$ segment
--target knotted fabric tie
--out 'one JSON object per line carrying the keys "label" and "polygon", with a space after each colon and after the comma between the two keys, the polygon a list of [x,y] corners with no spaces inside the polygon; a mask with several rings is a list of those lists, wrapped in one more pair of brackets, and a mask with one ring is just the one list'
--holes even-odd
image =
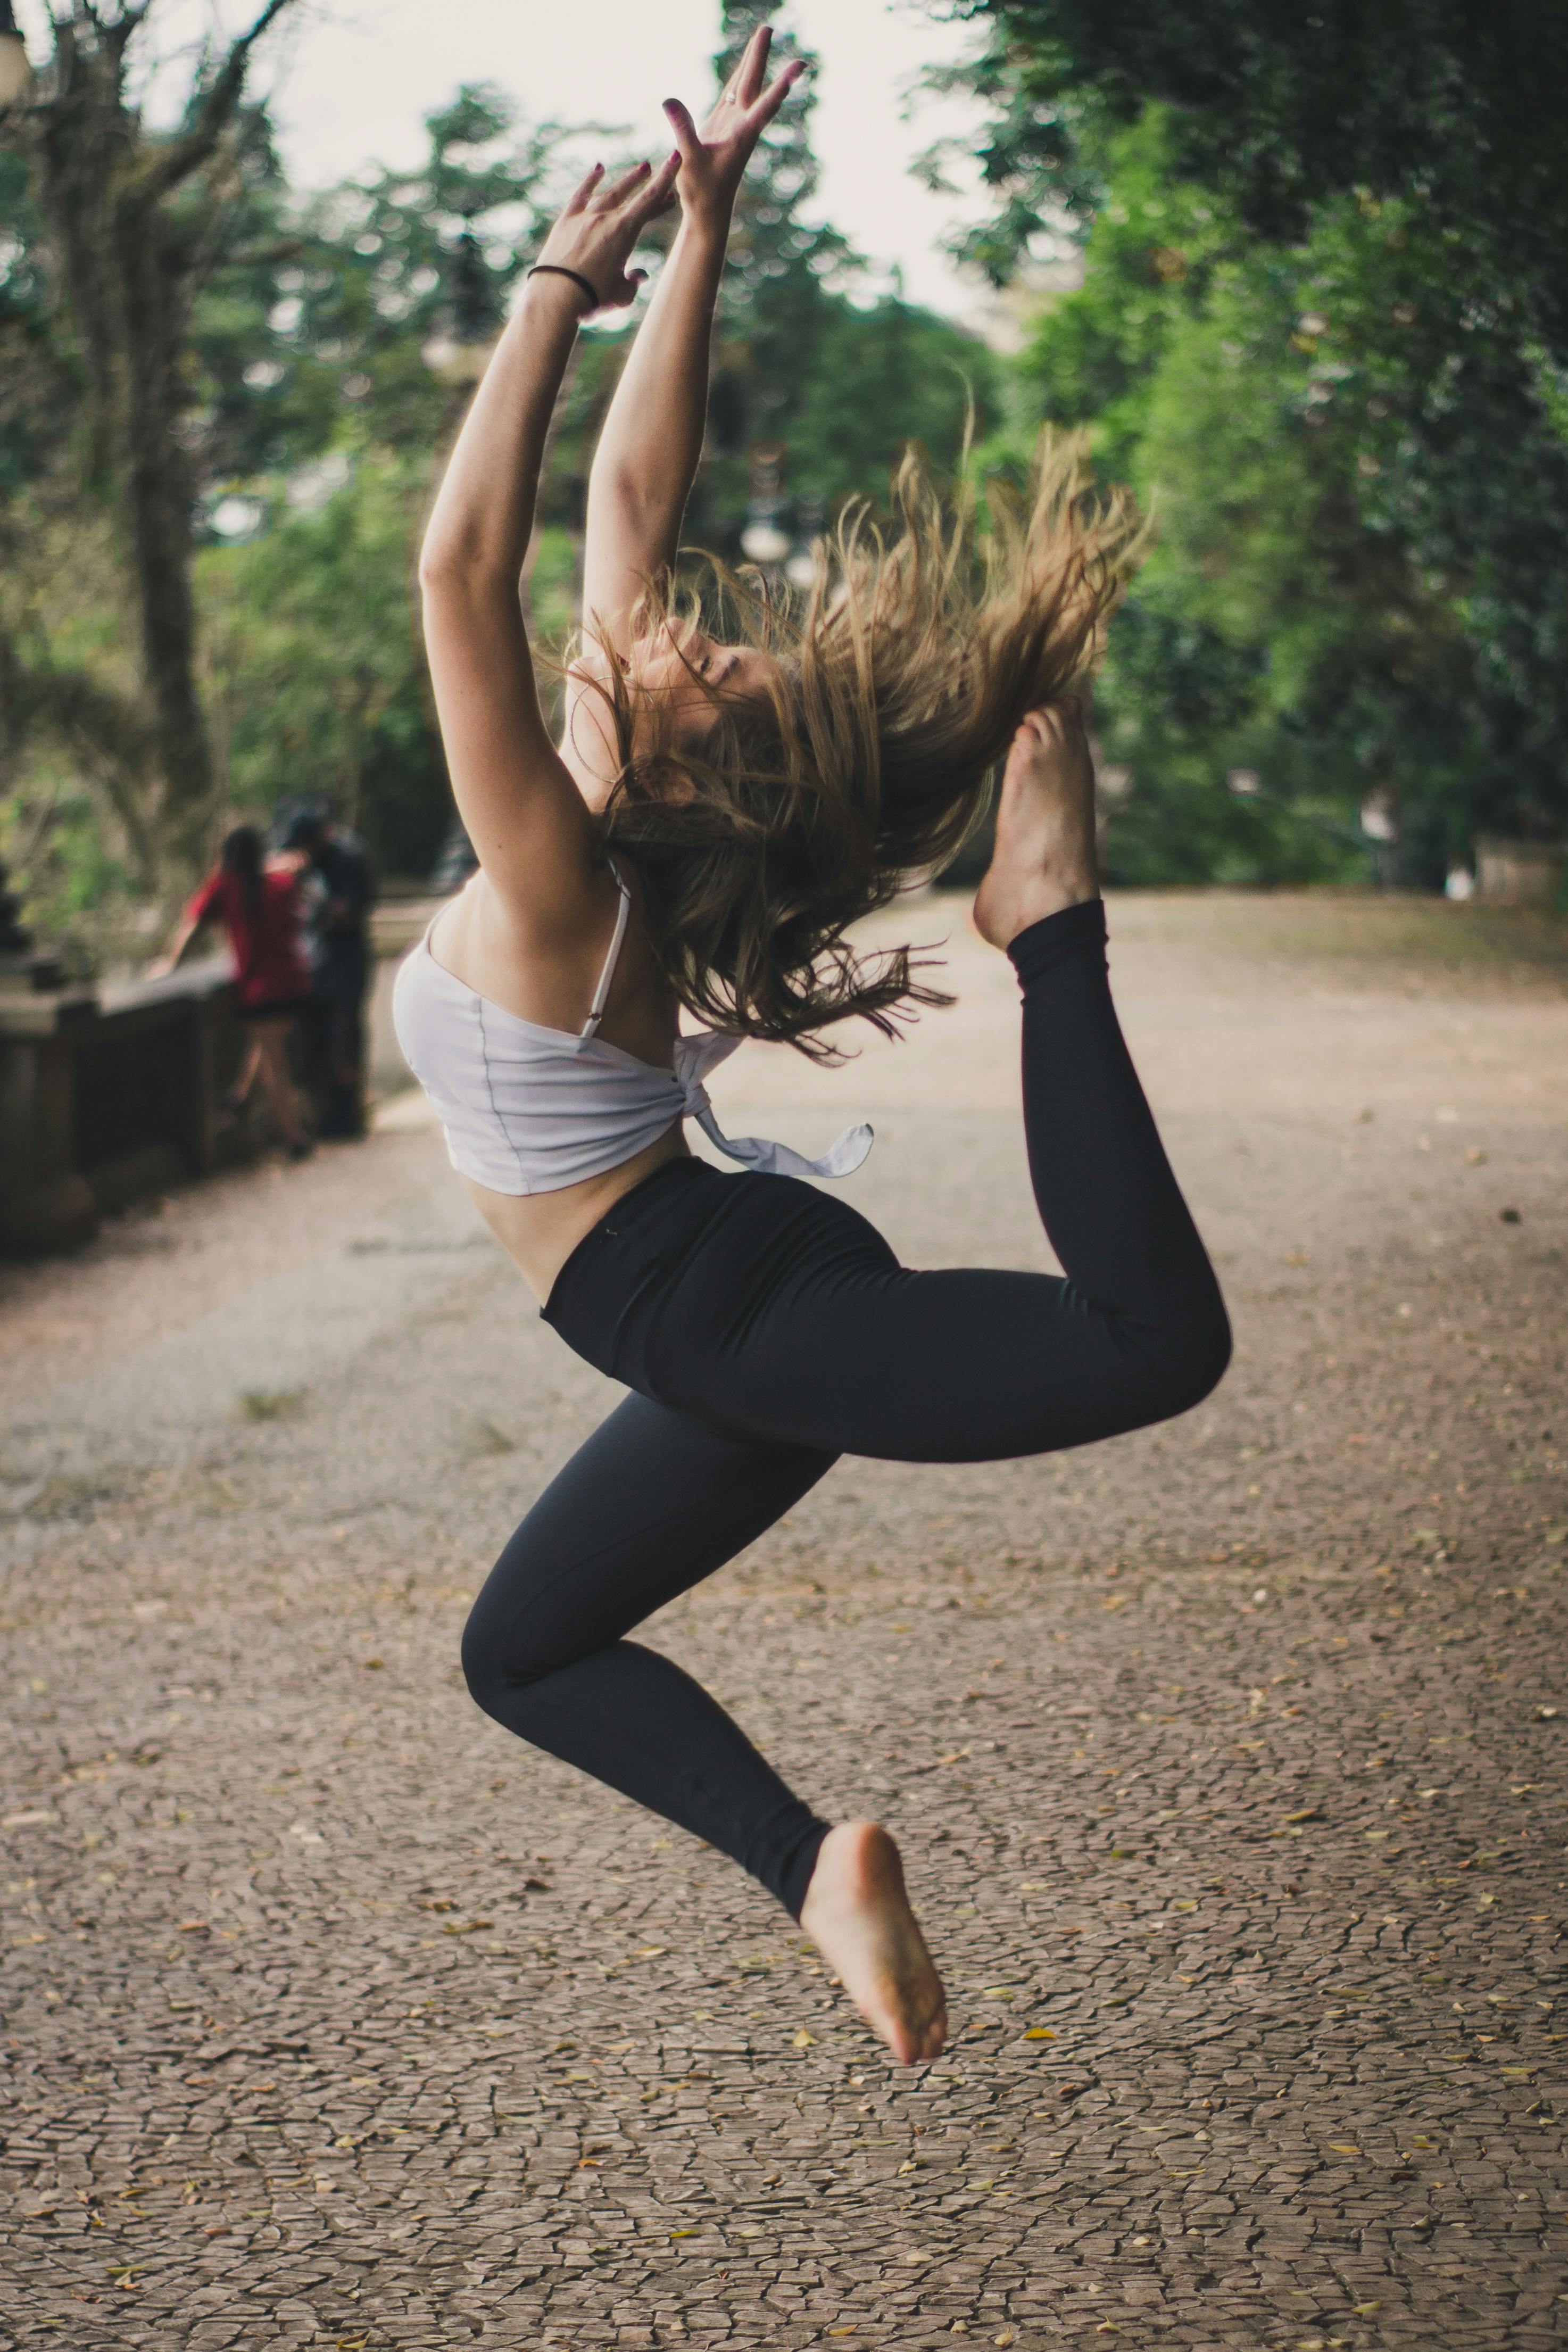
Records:
{"label": "knotted fabric tie", "polygon": [[683,1092],[685,1109],[719,1150],[752,1171],[829,1178],[843,1177],[858,1169],[866,1159],[873,1140],[873,1128],[863,1121],[845,1129],[821,1159],[808,1159],[785,1145],[761,1138],[726,1138],[717,1123],[703,1080],[739,1047],[742,1038],[700,1032],[676,1037],[672,1066]]}

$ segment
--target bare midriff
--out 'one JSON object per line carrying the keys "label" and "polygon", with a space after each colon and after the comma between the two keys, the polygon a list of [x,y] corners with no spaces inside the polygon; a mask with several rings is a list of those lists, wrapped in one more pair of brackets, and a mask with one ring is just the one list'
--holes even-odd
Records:
{"label": "bare midriff", "polygon": [[579,1243],[619,1200],[654,1169],[669,1160],[691,1156],[682,1119],[677,1119],[665,1133],[632,1159],[598,1176],[554,1191],[521,1196],[498,1193],[464,1176],[463,1181],[490,1227],[543,1306],[560,1270]]}

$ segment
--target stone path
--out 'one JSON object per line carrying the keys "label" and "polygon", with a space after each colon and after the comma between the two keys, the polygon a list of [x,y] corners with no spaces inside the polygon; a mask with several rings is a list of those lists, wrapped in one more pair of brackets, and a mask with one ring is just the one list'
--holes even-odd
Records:
{"label": "stone path", "polygon": [[[1186,1422],[1077,1454],[1000,1469],[844,1465],[754,1554],[657,1622],[654,1637],[710,1682],[819,1806],[879,1811],[903,1838],[957,2021],[952,2050],[923,2074],[887,2065],[784,1918],[718,1857],[515,1744],[469,1706],[455,1664],[463,1607],[538,1482],[606,1409],[606,1386],[561,1350],[479,1228],[412,1100],[362,1150],[214,1186],[116,1225],[80,1259],[0,1275],[8,1954],[2,2347],[1544,2347],[1568,2339],[1563,2090],[1565,1384],[1568,1002],[1563,971],[1462,911],[1172,897],[1114,908],[1115,973],[1129,1032],[1232,1302],[1239,1349],[1228,1382]],[[948,903],[915,910],[917,934],[954,921],[959,1009],[830,1079],[755,1049],[720,1082],[720,1113],[816,1149],[863,1106],[880,1142],[852,1193],[915,1261],[1046,1263],[1031,1221],[1014,1103],[1012,988]]]}

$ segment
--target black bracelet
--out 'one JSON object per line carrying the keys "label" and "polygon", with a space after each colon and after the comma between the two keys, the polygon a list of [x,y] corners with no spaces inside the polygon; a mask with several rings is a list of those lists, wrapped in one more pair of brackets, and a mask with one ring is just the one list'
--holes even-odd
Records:
{"label": "black bracelet", "polygon": [[602,306],[602,302],[591,282],[580,273],[564,266],[541,264],[531,267],[526,274],[528,278],[538,274],[557,274],[570,279],[590,296],[591,308],[595,310]]}

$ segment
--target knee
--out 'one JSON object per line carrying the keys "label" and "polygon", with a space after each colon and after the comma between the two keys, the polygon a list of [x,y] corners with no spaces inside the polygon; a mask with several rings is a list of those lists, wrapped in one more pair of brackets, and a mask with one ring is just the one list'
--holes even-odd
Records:
{"label": "knee", "polygon": [[1194,1408],[1216,1390],[1230,1363],[1233,1350],[1232,1328],[1217,1285],[1173,1326],[1167,1360],[1170,1400],[1166,1411],[1173,1416]]}
{"label": "knee", "polygon": [[486,1624],[482,1595],[466,1619],[462,1637],[460,1654],[463,1675],[471,1697],[483,1711],[494,1714],[499,1687],[497,1647]]}
{"label": "knee", "polygon": [[476,1601],[464,1628],[460,1654],[463,1675],[471,1697],[481,1709],[493,1717],[503,1717],[507,1696],[528,1686],[548,1668],[531,1657],[527,1643],[520,1637],[514,1619],[494,1603],[487,1587]]}

